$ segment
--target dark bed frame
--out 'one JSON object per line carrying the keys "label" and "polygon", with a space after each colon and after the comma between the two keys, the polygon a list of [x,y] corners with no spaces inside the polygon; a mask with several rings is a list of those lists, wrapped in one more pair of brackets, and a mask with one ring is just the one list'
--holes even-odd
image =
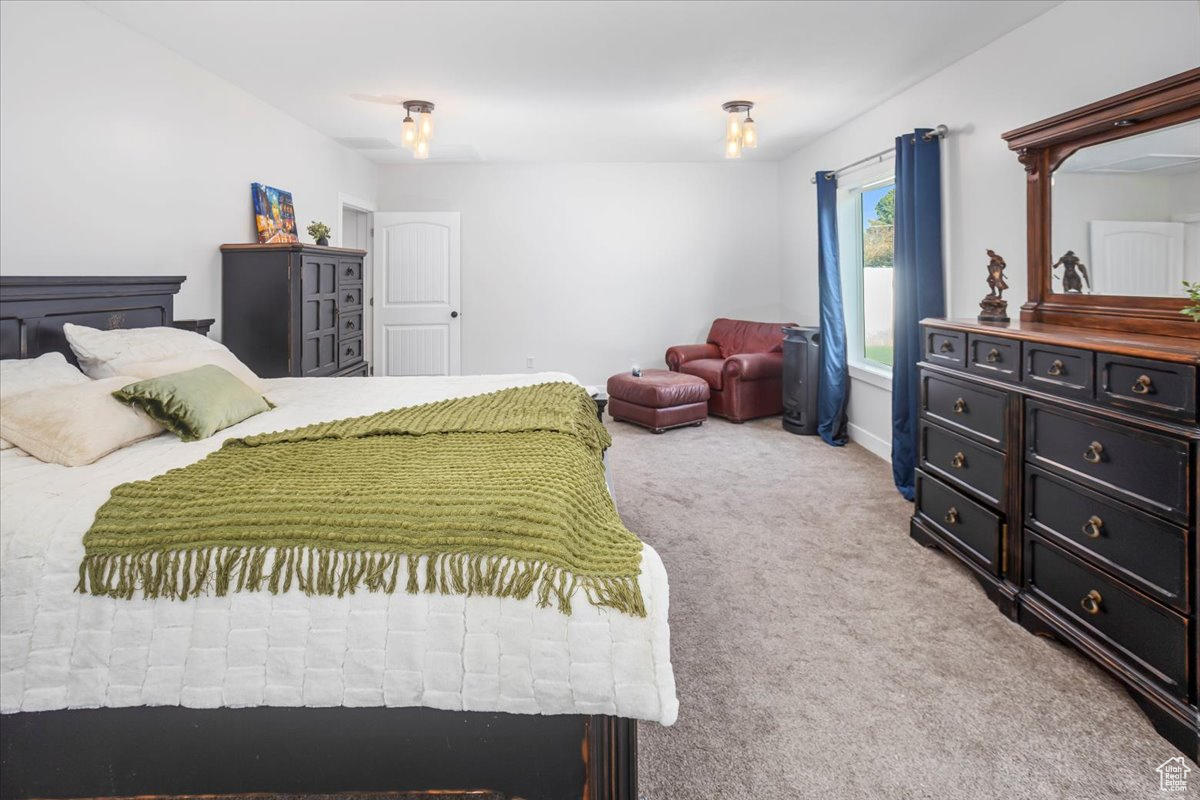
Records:
{"label": "dark bed frame", "polygon": [[[481,800],[637,800],[637,728],[635,720],[603,715],[552,716],[443,711],[425,708],[232,708],[132,707],[0,714],[0,798],[167,797],[274,795],[385,795],[395,798],[469,798]],[[0,358],[30,358],[56,350],[75,362],[61,327],[68,322],[106,329],[161,326],[196,327],[173,318],[173,298],[186,278],[177,276],[121,277],[0,277]]]}

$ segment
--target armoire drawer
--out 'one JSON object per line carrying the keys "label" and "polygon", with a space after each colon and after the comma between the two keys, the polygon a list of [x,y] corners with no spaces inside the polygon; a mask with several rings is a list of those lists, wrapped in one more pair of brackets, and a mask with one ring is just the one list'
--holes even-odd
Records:
{"label": "armoire drawer", "polygon": [[1140,411],[1172,419],[1195,421],[1197,413],[1197,372],[1194,366],[1121,356],[1099,352],[1096,356],[1099,381],[1097,400],[1112,406]]}
{"label": "armoire drawer", "polygon": [[346,287],[340,287],[338,291],[339,304],[340,310],[345,311],[362,307],[362,286],[348,286]]}
{"label": "armoire drawer", "polygon": [[1024,366],[1021,382],[1032,388],[1054,394],[1091,401],[1093,393],[1093,353],[1089,351],[1041,344],[1034,342],[1023,342]]}
{"label": "armoire drawer", "polygon": [[966,369],[966,333],[951,330],[923,327],[924,347],[924,357],[927,362],[960,369]]}
{"label": "armoire drawer", "polygon": [[362,274],[363,262],[356,260],[341,260],[338,264],[338,278],[339,284],[345,284],[362,283],[363,278]]}
{"label": "armoire drawer", "polygon": [[1027,532],[1025,559],[1026,586],[1120,657],[1164,685],[1176,695],[1185,698],[1188,694],[1188,673],[1187,656],[1189,620],[1109,578],[1057,547]]}
{"label": "armoire drawer", "polygon": [[1000,558],[1002,523],[996,513],[918,469],[915,476],[917,514],[928,525],[953,542],[959,551],[995,575],[999,575],[1001,570]]}
{"label": "armoire drawer", "polygon": [[1007,445],[1006,428],[1009,394],[982,386],[957,380],[930,372],[922,372],[922,411],[926,417],[956,432],[970,437],[1003,451]]}
{"label": "armoire drawer", "polygon": [[967,368],[969,372],[999,380],[1018,382],[1020,377],[1020,341],[996,337],[988,337],[971,334],[968,338]]}
{"label": "armoire drawer", "polygon": [[1187,531],[1104,495],[1034,467],[1025,467],[1025,525],[1045,537],[1062,545],[1153,597],[1186,613],[1190,606],[1187,589]]}
{"label": "armoire drawer", "polygon": [[362,359],[362,347],[363,341],[361,336],[354,338],[341,340],[338,344],[338,365],[339,369],[347,366]]}
{"label": "armoire drawer", "polygon": [[339,335],[344,338],[362,335],[363,331],[363,313],[359,311],[340,314],[338,323]]}
{"label": "armoire drawer", "polygon": [[920,428],[920,439],[921,467],[947,481],[973,491],[992,506],[999,506],[1004,491],[1004,455],[959,435],[923,421]]}
{"label": "armoire drawer", "polygon": [[1028,401],[1026,413],[1026,461],[1074,479],[1103,493],[1165,516],[1181,524],[1187,524],[1190,509],[1189,484],[1191,477],[1188,442],[1166,435],[1053,407],[1038,401]]}

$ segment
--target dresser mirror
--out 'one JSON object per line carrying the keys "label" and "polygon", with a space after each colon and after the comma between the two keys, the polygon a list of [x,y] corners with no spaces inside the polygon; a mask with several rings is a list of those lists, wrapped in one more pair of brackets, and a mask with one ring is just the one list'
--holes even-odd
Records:
{"label": "dresser mirror", "polygon": [[1200,324],[1180,313],[1188,302],[1182,281],[1200,281],[1200,69],[1195,69],[1003,134],[1027,173],[1027,238],[1028,302],[1022,307],[1021,320],[1200,339]]}
{"label": "dresser mirror", "polygon": [[1065,158],[1051,178],[1051,267],[1053,292],[1146,297],[1184,296],[1183,281],[1200,281],[1200,121],[1192,121],[1084,148]]}

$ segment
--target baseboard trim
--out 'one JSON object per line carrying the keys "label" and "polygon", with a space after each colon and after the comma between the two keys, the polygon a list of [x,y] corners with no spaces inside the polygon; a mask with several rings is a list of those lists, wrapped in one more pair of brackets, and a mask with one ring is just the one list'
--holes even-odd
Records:
{"label": "baseboard trim", "polygon": [[890,463],[891,459],[891,442],[883,439],[860,426],[849,422],[848,427],[849,438],[876,456]]}

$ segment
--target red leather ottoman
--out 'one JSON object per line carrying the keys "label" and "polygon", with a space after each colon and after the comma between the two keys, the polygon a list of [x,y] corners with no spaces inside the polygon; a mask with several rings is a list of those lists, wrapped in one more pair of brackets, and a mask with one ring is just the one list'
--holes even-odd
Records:
{"label": "red leather ottoman", "polygon": [[608,410],[614,419],[641,425],[659,434],[670,428],[702,424],[707,418],[710,389],[706,380],[696,376],[664,370],[645,370],[639,378],[629,373],[623,373],[610,377],[607,383],[607,392],[609,396]]}

